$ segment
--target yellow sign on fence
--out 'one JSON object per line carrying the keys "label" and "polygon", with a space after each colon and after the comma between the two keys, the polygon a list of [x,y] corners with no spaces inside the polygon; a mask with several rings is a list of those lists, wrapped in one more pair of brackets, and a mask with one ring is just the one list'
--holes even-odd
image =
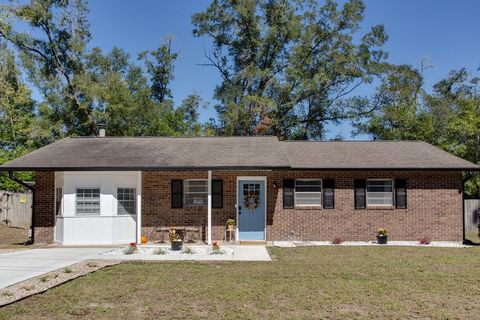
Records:
{"label": "yellow sign on fence", "polygon": [[27,203],[27,196],[25,195],[20,195],[20,203]]}

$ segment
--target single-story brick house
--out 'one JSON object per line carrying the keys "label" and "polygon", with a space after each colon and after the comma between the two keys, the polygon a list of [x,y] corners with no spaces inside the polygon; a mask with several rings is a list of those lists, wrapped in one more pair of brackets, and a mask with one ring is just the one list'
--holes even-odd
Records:
{"label": "single-story brick house", "polygon": [[462,172],[479,170],[480,167],[423,142],[402,141],[382,142],[283,142],[274,137],[208,137],[204,138],[110,137],[66,138],[0,166],[1,171],[36,171],[34,210],[34,239],[35,243],[84,244],[112,244],[139,241],[142,235],[153,238],[158,227],[198,227],[205,242],[224,239],[227,218],[236,219],[236,239],[249,241],[305,240],[332,241],[336,236],[353,241],[374,240],[378,227],[388,228],[390,240],[416,240],[422,236],[437,240],[462,242],[463,238],[463,191]]}

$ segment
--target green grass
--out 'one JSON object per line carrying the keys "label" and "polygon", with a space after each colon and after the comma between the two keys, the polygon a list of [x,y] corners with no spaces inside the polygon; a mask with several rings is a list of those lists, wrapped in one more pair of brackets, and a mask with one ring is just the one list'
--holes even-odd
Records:
{"label": "green grass", "polygon": [[306,247],[285,249],[273,248],[269,251],[274,258],[274,262],[242,262],[206,263],[183,262],[167,263],[125,263],[105,269],[62,285],[47,292],[18,302],[0,310],[0,319],[135,319],[139,318],[198,319],[349,319],[353,318],[374,319],[422,318],[439,319],[465,319],[478,317],[480,310],[478,299],[480,295],[480,247],[464,249],[453,248],[337,247]]}

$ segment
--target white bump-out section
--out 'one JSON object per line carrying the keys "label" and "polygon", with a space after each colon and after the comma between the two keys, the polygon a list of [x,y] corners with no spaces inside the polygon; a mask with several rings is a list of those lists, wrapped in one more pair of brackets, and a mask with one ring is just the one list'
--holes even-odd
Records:
{"label": "white bump-out section", "polygon": [[[138,186],[138,172],[56,172],[56,187],[63,187],[63,214],[56,219],[55,234],[55,242],[66,245],[86,245],[119,244],[133,242],[136,240],[136,215],[117,215],[117,197],[116,195],[118,187],[129,187],[136,188],[139,195],[140,186]],[[92,216],[75,216],[75,195],[77,187],[96,187],[100,188],[100,215]]]}

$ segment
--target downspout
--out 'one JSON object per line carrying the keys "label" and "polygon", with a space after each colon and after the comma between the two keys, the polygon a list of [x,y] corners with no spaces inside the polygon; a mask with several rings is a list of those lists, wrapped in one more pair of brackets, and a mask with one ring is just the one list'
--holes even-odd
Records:
{"label": "downspout", "polygon": [[35,216],[35,187],[30,185],[19,179],[15,177],[12,171],[9,171],[9,175],[8,177],[13,181],[28,189],[32,192],[32,203],[31,207],[32,211],[31,220],[31,243],[34,243],[34,236]]}
{"label": "downspout", "polygon": [[469,179],[472,174],[471,172],[467,172],[462,179],[462,191],[461,189],[462,195],[462,230],[463,244],[467,244],[465,225],[465,182]]}

